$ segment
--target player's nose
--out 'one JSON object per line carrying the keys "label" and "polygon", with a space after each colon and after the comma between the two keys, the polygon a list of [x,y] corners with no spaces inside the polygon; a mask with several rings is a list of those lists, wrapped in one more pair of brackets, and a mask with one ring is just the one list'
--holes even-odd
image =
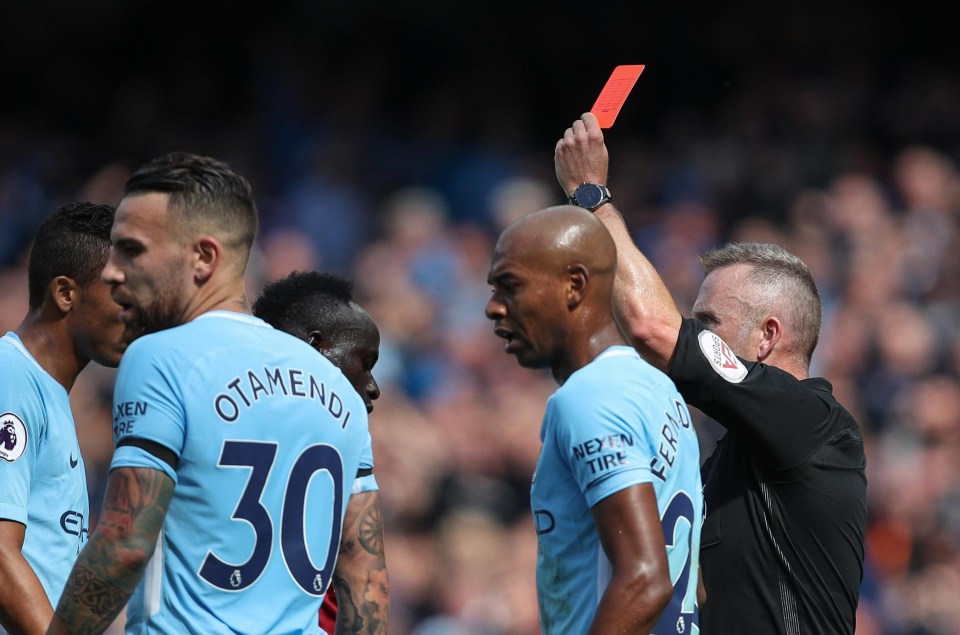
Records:
{"label": "player's nose", "polygon": [[491,296],[485,308],[485,313],[486,317],[492,320],[496,320],[506,316],[506,306],[495,297],[497,296]]}
{"label": "player's nose", "polygon": [[123,283],[123,275],[121,270],[114,264],[112,253],[110,257],[109,257],[105,266],[101,273],[101,279],[104,283],[112,285]]}
{"label": "player's nose", "polygon": [[373,401],[377,400],[381,394],[379,387],[375,379],[371,376],[368,383],[366,391],[369,398]]}

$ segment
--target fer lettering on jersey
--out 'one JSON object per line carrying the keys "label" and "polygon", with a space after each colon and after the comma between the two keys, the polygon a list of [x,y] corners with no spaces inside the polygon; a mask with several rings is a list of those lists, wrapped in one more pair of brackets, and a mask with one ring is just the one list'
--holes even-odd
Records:
{"label": "fer lettering on jersey", "polygon": [[674,401],[675,416],[671,411],[664,411],[666,421],[661,428],[661,438],[658,449],[657,455],[651,458],[650,467],[654,476],[665,482],[668,469],[672,467],[676,458],[680,436],[680,430],[689,428],[692,424],[688,412],[682,403]]}

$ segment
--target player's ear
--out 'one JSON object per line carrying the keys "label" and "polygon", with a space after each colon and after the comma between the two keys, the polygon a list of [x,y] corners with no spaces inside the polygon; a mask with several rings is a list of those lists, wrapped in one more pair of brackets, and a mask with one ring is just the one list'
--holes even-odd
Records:
{"label": "player's ear", "polygon": [[567,290],[566,294],[567,306],[571,310],[577,306],[583,301],[587,284],[589,279],[589,272],[583,264],[577,263],[567,266]]}
{"label": "player's ear", "polygon": [[49,299],[52,303],[63,314],[69,313],[77,299],[79,290],[76,281],[66,276],[57,276],[51,282],[48,290],[49,294]]}
{"label": "player's ear", "polygon": [[760,340],[757,345],[757,361],[762,362],[772,354],[780,340],[782,336],[783,326],[779,318],[774,315],[765,317],[761,324],[762,331]]}
{"label": "player's ear", "polygon": [[325,356],[332,346],[332,342],[324,336],[322,332],[314,330],[309,333],[307,341],[312,347]]}
{"label": "player's ear", "polygon": [[193,255],[194,275],[197,282],[204,282],[211,277],[223,258],[223,248],[219,241],[212,237],[208,236],[203,236],[194,243]]}

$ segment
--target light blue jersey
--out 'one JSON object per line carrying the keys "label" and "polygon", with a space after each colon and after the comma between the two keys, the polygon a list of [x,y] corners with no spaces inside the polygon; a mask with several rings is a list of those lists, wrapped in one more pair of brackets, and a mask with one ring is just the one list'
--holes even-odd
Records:
{"label": "light blue jersey", "polygon": [[23,523],[26,528],[22,553],[38,577],[52,605],[56,606],[70,572],[88,532],[88,497],[84,466],[79,450],[77,435],[66,389],[44,370],[26,349],[17,335],[11,332],[0,338],[0,518]]}
{"label": "light blue jersey", "polygon": [[582,635],[588,631],[612,572],[599,540],[590,508],[609,495],[638,484],[653,484],[663,525],[674,595],[653,632],[658,635],[698,633],[696,597],[700,534],[703,512],[698,440],[687,408],[670,379],[644,361],[631,347],[617,346],[608,349],[591,363],[572,374],[548,401],[541,432],[543,444],[531,491],[531,503],[538,536],[537,583],[541,631],[548,635]]}
{"label": "light blue jersey", "polygon": [[[365,447],[370,443],[365,403],[338,369],[306,343],[248,315],[213,310],[182,326],[139,338],[127,350],[118,372],[114,408],[114,436],[117,447],[111,468],[148,467],[165,471],[176,484],[156,551],[127,609],[127,633],[299,633],[316,628],[318,610],[331,577],[340,543],[342,519]],[[176,470],[147,452],[121,443],[133,438],[160,443],[179,457]]]}

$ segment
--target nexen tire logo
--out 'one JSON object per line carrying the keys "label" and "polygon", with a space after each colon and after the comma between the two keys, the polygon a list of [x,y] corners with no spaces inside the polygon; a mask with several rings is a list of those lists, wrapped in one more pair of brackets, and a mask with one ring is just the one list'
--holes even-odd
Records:
{"label": "nexen tire logo", "polygon": [[88,530],[83,524],[84,517],[82,513],[72,510],[68,510],[60,516],[60,524],[63,531],[69,535],[78,536],[81,543],[86,541],[88,534]]}

